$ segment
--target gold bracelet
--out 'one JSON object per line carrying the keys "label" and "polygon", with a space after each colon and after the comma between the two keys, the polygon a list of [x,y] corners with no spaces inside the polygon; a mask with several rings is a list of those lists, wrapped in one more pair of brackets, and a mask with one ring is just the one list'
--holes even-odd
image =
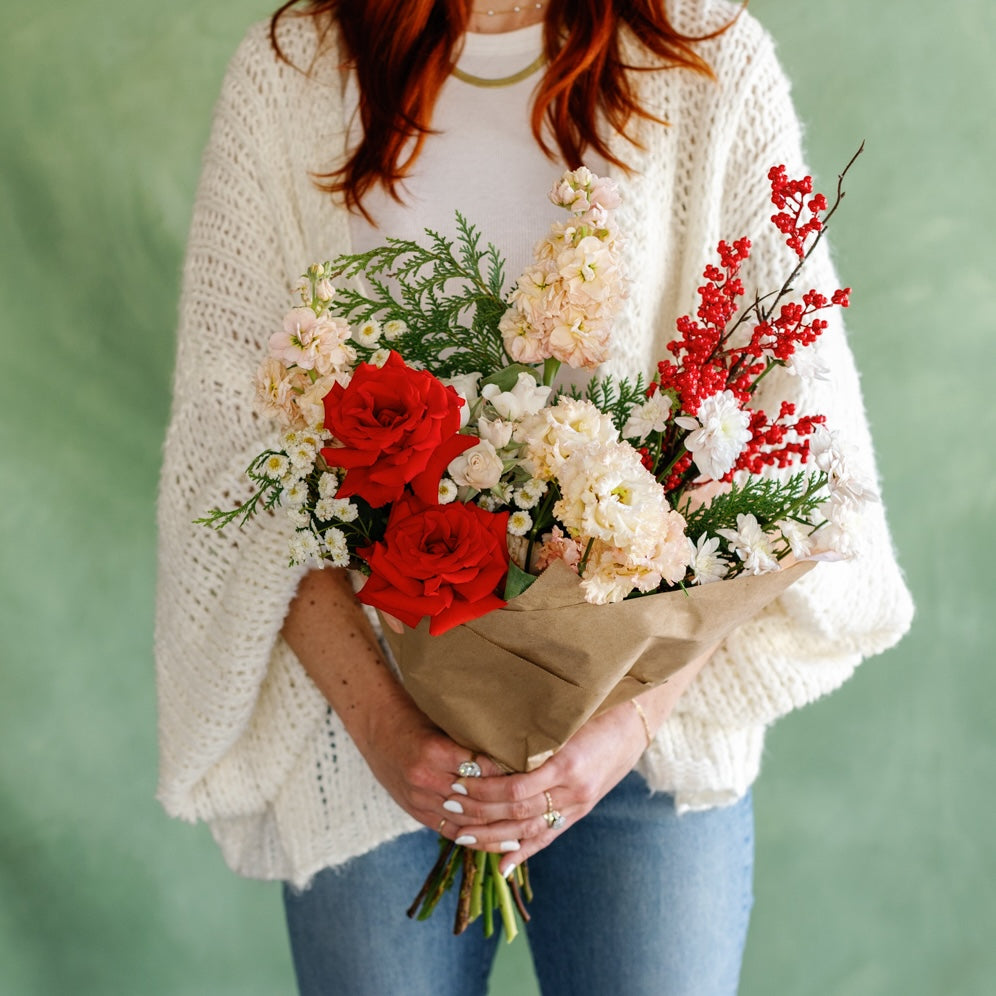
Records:
{"label": "gold bracelet", "polygon": [[635,699],[630,700],[642,722],[645,732],[647,740],[647,748],[651,747],[654,739],[650,729],[648,721],[643,709]]}

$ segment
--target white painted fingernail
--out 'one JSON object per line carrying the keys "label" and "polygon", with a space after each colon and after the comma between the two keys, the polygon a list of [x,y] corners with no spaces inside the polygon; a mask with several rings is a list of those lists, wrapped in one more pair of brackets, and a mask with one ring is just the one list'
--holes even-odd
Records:
{"label": "white painted fingernail", "polygon": [[500,850],[503,852],[509,852],[518,850],[520,846],[519,842],[515,840],[508,840],[500,842]]}
{"label": "white painted fingernail", "polygon": [[472,845],[477,843],[477,838],[472,835],[465,834],[456,838],[454,842],[458,845],[465,846]]}
{"label": "white painted fingernail", "polygon": [[443,808],[451,813],[460,814],[464,813],[463,807],[459,801],[455,800],[446,800],[443,804]]}
{"label": "white painted fingernail", "polygon": [[452,791],[458,794],[466,796],[468,795],[468,790],[462,783],[456,782],[450,786]]}
{"label": "white painted fingernail", "polygon": [[503,877],[507,880],[512,876],[516,869],[516,864],[512,863],[503,873]]}

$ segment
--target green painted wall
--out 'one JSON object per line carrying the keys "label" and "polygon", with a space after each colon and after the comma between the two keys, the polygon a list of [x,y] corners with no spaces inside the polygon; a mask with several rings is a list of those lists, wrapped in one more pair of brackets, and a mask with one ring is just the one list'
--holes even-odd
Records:
{"label": "green painted wall", "polygon": [[[276,889],[230,876],[204,830],[167,821],[152,799],[155,759],[151,653],[154,489],[168,398],[178,271],[200,152],[225,61],[248,23],[268,9],[261,0],[216,5],[184,0],[87,0],[34,6],[3,0],[0,13],[0,482],[0,993],[24,996],[59,994],[278,994],[293,989]],[[897,542],[920,608],[914,633],[899,649],[869,664],[837,695],[782,722],[772,734],[757,797],[759,829],[757,902],[742,992],[857,996],[990,993],[994,973],[994,749],[989,712],[996,688],[991,665],[994,472],[992,307],[996,197],[989,175],[996,157],[991,117],[996,7],[983,0],[916,6],[845,0],[825,5],[753,0],[752,9],[773,31],[796,89],[814,169],[825,185],[861,139],[868,139],[835,239],[841,272],[857,291],[848,319],[865,382]],[[494,994],[535,993],[523,947],[499,961]]]}

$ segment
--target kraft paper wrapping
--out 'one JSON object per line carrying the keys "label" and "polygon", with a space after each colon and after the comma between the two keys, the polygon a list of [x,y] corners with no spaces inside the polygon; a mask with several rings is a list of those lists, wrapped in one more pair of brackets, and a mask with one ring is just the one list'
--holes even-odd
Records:
{"label": "kraft paper wrapping", "polygon": [[798,563],[778,572],[735,579],[603,605],[585,603],[578,576],[560,560],[547,568],[529,588],[502,608],[438,636],[428,635],[428,619],[398,635],[385,625],[384,632],[408,691],[421,710],[451,737],[471,750],[483,752],[510,770],[525,771],[538,767],[593,715],[660,684],[747,621],[815,565],[811,562]]}

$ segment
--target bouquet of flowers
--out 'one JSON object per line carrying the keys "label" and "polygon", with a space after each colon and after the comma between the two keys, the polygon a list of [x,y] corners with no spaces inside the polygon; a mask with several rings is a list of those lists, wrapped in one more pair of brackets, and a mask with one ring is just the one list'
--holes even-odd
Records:
{"label": "bouquet of flowers", "polygon": [[[706,267],[696,314],[683,317],[652,379],[598,377],[596,368],[610,356],[612,323],[627,292],[613,210],[619,199],[613,183],[582,168],[563,174],[549,196],[567,214],[536,247],[535,259],[505,298],[502,258],[459,213],[455,243],[428,231],[426,244],[389,238],[382,247],[310,266],[256,376],[259,409],[280,425],[280,441],[247,468],[255,492],[237,509],[213,509],[202,521],[218,529],[280,505],[294,521],[291,563],[352,567],[367,575],[358,599],[406,624],[402,635],[387,633],[405,684],[418,705],[453,738],[517,771],[538,766],[592,715],[661,682],[758,611],[820,558],[849,555],[848,522],[855,503],[873,497],[870,487],[850,476],[822,414],[797,412],[787,401],[772,415],[750,405],[757,385],[777,365],[803,376],[819,375],[804,353],[827,326],[821,312],[848,304],[848,288],[789,299],[793,283],[843,196],[842,171],[834,204],[776,165],[770,174],[775,223],[798,258],[781,287],[747,302],[739,272],[751,249],[747,238],[718,246],[718,262]],[[497,905],[510,939],[516,933],[512,905],[528,882],[521,867],[507,885],[488,858],[447,842],[416,904],[424,917],[463,867],[458,930]],[[594,372],[586,388],[557,389],[561,364]]]}

